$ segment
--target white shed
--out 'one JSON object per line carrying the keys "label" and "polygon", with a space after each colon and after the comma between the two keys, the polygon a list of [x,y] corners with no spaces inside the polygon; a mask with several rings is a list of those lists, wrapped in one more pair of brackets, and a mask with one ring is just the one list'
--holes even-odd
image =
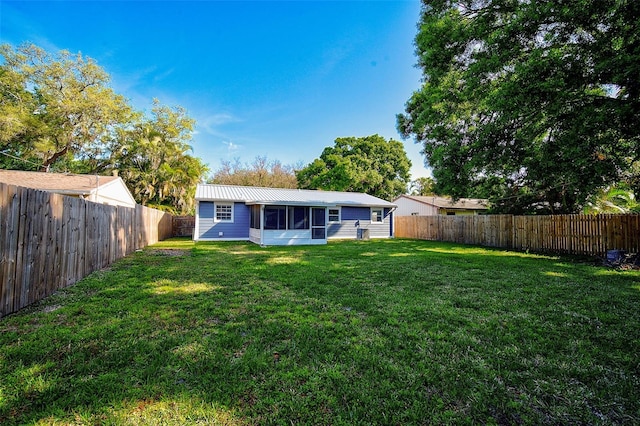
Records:
{"label": "white shed", "polygon": [[397,205],[396,216],[421,216],[444,215],[473,215],[485,213],[488,209],[488,200],[484,199],[480,199],[462,198],[454,202],[451,198],[434,196],[423,196],[401,195],[392,202]]}
{"label": "white shed", "polygon": [[116,176],[106,176],[60,173],[50,173],[14,170],[0,170],[0,182],[7,184],[41,190],[85,199],[96,203],[128,207],[135,207],[137,203],[122,179]]}

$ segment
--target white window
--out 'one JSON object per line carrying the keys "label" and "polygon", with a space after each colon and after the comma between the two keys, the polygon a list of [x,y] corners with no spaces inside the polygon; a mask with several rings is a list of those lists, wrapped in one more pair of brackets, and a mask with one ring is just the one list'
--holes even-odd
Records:
{"label": "white window", "polygon": [[328,222],[335,222],[339,223],[340,221],[340,209],[338,208],[332,208],[328,209]]}
{"label": "white window", "polygon": [[371,222],[374,223],[382,223],[384,219],[384,210],[381,208],[372,208],[371,211]]}
{"label": "white window", "polygon": [[215,220],[221,222],[233,222],[233,204],[227,203],[215,203]]}

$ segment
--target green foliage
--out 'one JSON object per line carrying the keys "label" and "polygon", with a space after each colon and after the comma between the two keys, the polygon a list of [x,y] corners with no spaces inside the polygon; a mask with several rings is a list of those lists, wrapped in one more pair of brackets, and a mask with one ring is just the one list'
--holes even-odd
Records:
{"label": "green foliage", "polygon": [[589,199],[583,212],[588,214],[609,213],[621,214],[634,213],[640,213],[640,203],[636,198],[634,193],[626,184],[618,184],[601,190]]}
{"label": "green foliage", "polygon": [[435,182],[432,178],[428,177],[421,177],[411,181],[409,188],[409,192],[411,195],[422,196],[430,195],[434,195]]}
{"label": "green foliage", "polygon": [[214,172],[213,176],[208,181],[208,183],[232,185],[278,188],[288,188],[292,189],[297,188],[297,182],[295,170],[301,168],[301,166],[284,165],[278,160],[269,161],[266,156],[258,156],[251,165],[247,164],[241,164],[238,158],[233,162],[223,160],[220,168]]}
{"label": "green foliage", "polygon": [[[0,158],[0,165],[6,168],[20,168],[24,166],[29,169],[33,170],[41,164],[37,158],[31,155],[30,158],[24,158],[30,155],[27,144],[18,143],[19,140],[30,141],[39,133],[40,124],[32,112],[38,109],[35,96],[25,89],[25,77],[19,73],[3,66],[0,70],[0,151],[4,153]],[[17,164],[19,167],[11,167]]]}
{"label": "green foliage", "polygon": [[9,45],[0,45],[0,53],[4,59],[0,74],[2,85],[2,110],[4,114],[0,135],[3,150],[17,157],[37,158],[42,170],[47,170],[59,159],[67,155],[82,158],[94,158],[100,155],[103,141],[113,130],[115,126],[128,121],[133,113],[124,97],[115,93],[108,87],[109,75],[90,58],[85,58],[80,54],[75,55],[63,50],[55,56],[32,44],[25,44],[15,50]]}
{"label": "green foliage", "polygon": [[419,425],[619,425],[640,423],[640,396],[638,358],[640,347],[640,272],[608,270],[559,258],[435,242],[399,240],[336,242],[323,246],[260,247],[249,243],[197,243],[187,240],[169,240],[136,253],[27,309],[0,320],[0,424],[8,426],[28,424],[171,425],[200,424],[243,425]]}
{"label": "green foliage", "polygon": [[334,147],[326,147],[320,157],[296,173],[299,189],[318,189],[340,191],[363,192],[384,199],[390,200],[401,194],[405,193],[410,176],[409,172],[411,165],[401,142],[391,139],[387,141],[378,134],[361,138],[349,137],[336,139]]}
{"label": "green foliage", "polygon": [[195,122],[186,115],[186,111],[179,107],[173,109],[161,105],[155,100],[151,119],[139,121],[130,128],[120,129],[112,143],[111,155],[105,168],[107,172],[115,172],[124,180],[138,203],[178,214],[186,214],[193,211],[196,186],[208,170],[201,160],[188,154],[191,148],[188,144]]}
{"label": "green foliage", "polygon": [[188,154],[192,147],[188,146],[195,123],[180,106],[173,109],[161,105],[155,99],[151,119],[133,110],[123,96],[115,93],[108,85],[110,77],[94,60],[62,51],[53,56],[33,44],[25,44],[14,50],[10,45],[0,45],[0,53],[5,61],[0,67],[0,167],[10,169],[53,171],[98,174],[119,173],[139,203],[175,213],[186,213],[192,211],[196,184],[204,177],[208,170],[201,160]]}
{"label": "green foliage", "polygon": [[640,42],[640,3],[632,0],[586,0],[575,3],[561,1],[531,2],[507,0],[455,1],[424,1],[419,32],[416,38],[418,62],[424,73],[424,85],[407,101],[405,113],[398,116],[398,127],[405,137],[412,135],[421,143],[437,184],[437,191],[458,197],[469,196],[471,192],[488,194],[496,210],[517,213],[540,211],[572,213],[579,211],[589,197],[600,189],[620,180],[640,156]]}

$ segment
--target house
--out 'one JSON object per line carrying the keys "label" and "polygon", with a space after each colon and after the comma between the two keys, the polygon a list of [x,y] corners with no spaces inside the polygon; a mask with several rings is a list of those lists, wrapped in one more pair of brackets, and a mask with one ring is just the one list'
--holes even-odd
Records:
{"label": "house", "polygon": [[393,203],[362,193],[252,187],[226,185],[200,184],[196,190],[196,216],[194,240],[207,241],[244,240],[263,245],[283,245],[326,244],[328,239],[389,238],[393,236],[393,211],[396,207]]}
{"label": "house", "polygon": [[488,209],[488,200],[484,199],[480,199],[462,198],[454,202],[451,198],[434,196],[424,196],[402,195],[393,201],[397,206],[396,216],[420,216],[443,215],[474,215],[486,213]]}
{"label": "house", "polygon": [[64,173],[50,173],[0,169],[0,183],[24,187],[76,197],[82,198],[93,202],[117,206],[135,207],[136,202],[123,180],[119,177],[112,176],[83,175]]}

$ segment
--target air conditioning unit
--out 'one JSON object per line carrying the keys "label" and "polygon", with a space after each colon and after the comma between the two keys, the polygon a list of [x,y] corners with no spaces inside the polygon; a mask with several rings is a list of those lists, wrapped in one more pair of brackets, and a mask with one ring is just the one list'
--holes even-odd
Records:
{"label": "air conditioning unit", "polygon": [[369,229],[359,228],[357,230],[357,239],[360,240],[369,240],[370,238],[370,231]]}

